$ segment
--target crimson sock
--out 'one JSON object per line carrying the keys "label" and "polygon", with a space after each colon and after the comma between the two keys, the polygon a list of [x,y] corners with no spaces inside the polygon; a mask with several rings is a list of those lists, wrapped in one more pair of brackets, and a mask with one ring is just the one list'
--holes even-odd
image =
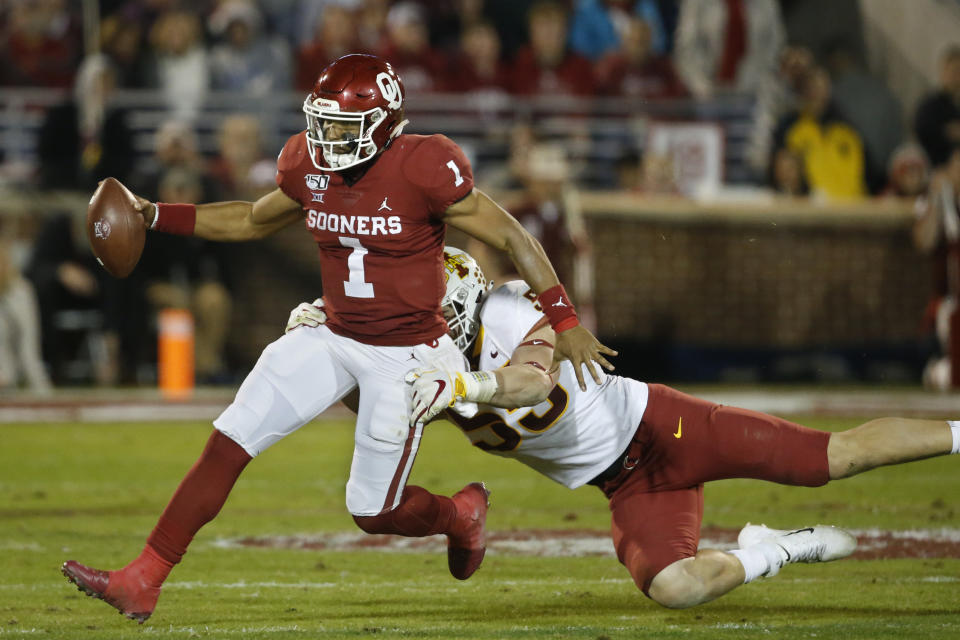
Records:
{"label": "crimson sock", "polygon": [[449,532],[456,518],[456,506],[451,498],[433,494],[420,486],[408,485],[404,490],[400,504],[392,511],[374,516],[354,516],[354,520],[361,529],[368,533],[377,534],[396,534],[411,537],[421,537]]}
{"label": "crimson sock", "polygon": [[183,479],[147,540],[146,546],[140,556],[124,569],[142,571],[153,579],[159,579],[156,585],[161,584],[173,566],[179,562],[196,532],[218,514],[241,472],[252,458],[237,443],[215,429],[199,458]]}
{"label": "crimson sock", "polygon": [[110,581],[108,592],[114,589],[116,585],[120,585],[121,593],[128,596],[132,593],[138,593],[145,587],[160,588],[175,564],[163,558],[152,549],[150,545],[146,545],[137,558],[131,562],[119,572],[115,572]]}

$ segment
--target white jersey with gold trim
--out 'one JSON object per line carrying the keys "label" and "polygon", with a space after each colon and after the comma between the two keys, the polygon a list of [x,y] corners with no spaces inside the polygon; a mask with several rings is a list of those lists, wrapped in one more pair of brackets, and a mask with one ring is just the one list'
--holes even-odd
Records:
{"label": "white jersey with gold trim", "polygon": [[[602,383],[598,386],[585,372],[588,390],[580,391],[571,362],[562,362],[558,383],[546,400],[536,406],[509,410],[480,404],[477,416],[465,418],[448,410],[449,418],[462,429],[474,445],[492,453],[516,459],[568,488],[578,488],[603,471],[626,449],[640,422],[647,404],[648,391],[646,383],[602,373]],[[524,281],[512,281],[491,292],[484,301],[480,317],[482,328],[477,339],[480,351],[479,370],[494,370],[507,364],[511,355],[531,329],[543,316],[535,295]]]}

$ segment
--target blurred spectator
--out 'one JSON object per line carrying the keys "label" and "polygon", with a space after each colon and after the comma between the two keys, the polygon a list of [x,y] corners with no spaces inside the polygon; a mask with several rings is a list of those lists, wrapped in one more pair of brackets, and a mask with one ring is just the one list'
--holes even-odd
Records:
{"label": "blurred spectator", "polygon": [[4,62],[0,67],[0,84],[10,86],[52,87],[67,88],[72,85],[74,74],[81,55],[81,44],[79,24],[76,16],[70,13],[66,0],[23,0],[6,4],[7,15],[0,58]]}
{"label": "blurred spectator", "polygon": [[141,88],[145,82],[145,57],[143,39],[143,26],[128,12],[121,11],[102,19],[100,26],[100,49],[112,62],[117,71],[117,86],[124,88]]}
{"label": "blurred spectator", "polygon": [[[869,0],[865,2],[845,0],[780,0],[781,10],[785,27],[787,40],[794,45],[805,47],[811,51],[815,59],[821,62],[825,60],[828,48],[831,44],[841,40],[850,44],[859,56],[866,52],[864,41],[865,20],[869,25],[874,19],[869,16],[876,11],[892,13],[876,7],[876,3]],[[900,18],[890,15],[892,24]],[[900,4],[905,8],[917,3]],[[924,11],[918,8],[917,12]],[[874,5],[872,9],[867,6]]]}
{"label": "blurred spectator", "polygon": [[866,194],[865,171],[865,159],[862,140],[859,133],[838,112],[832,102],[830,80],[825,70],[818,67],[808,74],[802,84],[800,105],[797,110],[781,119],[774,136],[774,154],[771,158],[772,163],[780,148],[787,148],[803,158],[804,173],[812,194],[833,199],[862,197]]}
{"label": "blurred spectator", "polygon": [[16,388],[22,380],[30,390],[42,393],[49,392],[51,385],[41,357],[40,329],[41,323],[36,295],[31,284],[23,278],[16,266],[8,245],[0,240],[0,391],[9,388]]}
{"label": "blurred spectator", "polygon": [[363,0],[362,4],[357,13],[357,24],[358,44],[361,51],[377,52],[383,48],[386,31],[386,23],[390,5],[390,0]]}
{"label": "blurred spectator", "polygon": [[[198,151],[196,134],[191,125],[179,120],[167,120],[157,129],[152,147],[154,151],[153,156],[142,162],[131,182],[135,192],[152,201],[159,199],[159,187],[161,178],[172,168],[181,168],[200,173],[204,173],[206,161]],[[212,185],[206,183],[204,191],[204,201],[210,201],[213,197]]]}
{"label": "blurred spectator", "polygon": [[[157,311],[164,308],[180,308],[190,310],[194,318],[195,332],[195,374],[199,383],[227,382],[227,371],[224,352],[231,322],[232,298],[225,284],[225,246],[196,238],[161,234],[149,234],[149,246],[137,268],[146,283],[146,297],[154,318]],[[203,186],[200,173],[184,167],[176,167],[168,170],[161,179],[158,197],[162,202],[196,202],[203,200]]]}
{"label": "blurred spectator", "polygon": [[[72,327],[63,323],[62,319],[69,316],[94,318],[87,326],[99,331],[108,319],[103,312],[105,301],[105,273],[95,262],[85,236],[85,216],[79,214],[56,213],[46,219],[35,240],[31,257],[25,274],[33,285],[39,303],[42,352],[54,383],[59,384],[70,381],[68,365],[80,352],[83,335]],[[90,363],[98,383],[113,384],[117,378],[118,334],[112,331],[105,353],[88,354],[88,358],[99,355],[99,360]],[[135,310],[125,305],[115,305],[122,308],[124,313],[134,315]]]}
{"label": "blurred spectator", "polygon": [[960,45],[954,44],[948,47],[941,56],[940,67],[940,88],[920,102],[916,112],[914,126],[917,138],[924,149],[933,167],[938,168],[946,162],[952,148],[960,142]]}
{"label": "blurred spectator", "polygon": [[673,48],[673,39],[677,24],[678,10],[676,0],[637,0],[634,4],[634,12],[636,16],[644,20],[651,28],[652,50],[655,55],[669,55]]}
{"label": "blurred spectator", "polygon": [[209,18],[209,27],[217,42],[210,51],[209,62],[212,87],[219,90],[240,91],[260,96],[276,91],[285,91],[291,88],[292,73],[289,47],[283,42],[264,33],[262,16],[256,4],[248,0],[232,0],[221,3]]}
{"label": "blurred spectator", "polygon": [[779,194],[794,197],[800,197],[809,195],[809,187],[805,179],[803,158],[793,150],[786,148],[779,148],[773,156],[770,171],[770,181],[772,189]]}
{"label": "blurred spectator", "polygon": [[882,189],[889,157],[904,139],[902,107],[898,99],[883,81],[868,73],[851,46],[841,39],[827,47],[826,64],[831,77],[833,99],[839,111],[847,117],[863,138],[867,162],[867,180],[871,192],[875,193]]}
{"label": "blurred spectator", "polygon": [[387,34],[379,54],[390,62],[403,81],[408,94],[436,91],[441,88],[447,66],[446,58],[443,53],[432,48],[430,43],[425,11],[421,5],[411,1],[404,1],[393,5],[387,14],[386,23]]}
{"label": "blurred spectator", "polygon": [[646,194],[675,195],[679,193],[676,164],[673,154],[669,153],[657,153],[648,151],[643,154],[641,164],[641,190]]}
{"label": "blurred spectator", "polygon": [[505,141],[507,145],[505,162],[493,164],[484,172],[484,188],[495,190],[511,190],[522,189],[525,183],[530,151],[536,142],[536,137],[532,123],[528,119],[518,118],[511,125],[506,134]]}
{"label": "blurred spectator", "polygon": [[115,73],[113,66],[105,56],[98,54],[86,58],[78,71],[72,99],[68,102],[53,108],[46,115],[38,133],[37,151],[39,158],[39,181],[42,188],[83,189],[94,189],[98,180],[112,175],[122,181],[126,179],[133,164],[134,154],[131,131],[127,125],[125,111],[111,106],[111,95],[114,89]]}
{"label": "blurred spectator", "polygon": [[[267,2],[257,1],[260,7],[264,17],[266,29],[271,33],[289,43],[293,51],[302,46],[313,37],[313,27],[319,14],[312,13],[314,6],[323,3],[316,0],[271,0]],[[311,9],[310,15],[306,15],[305,9]]]}
{"label": "blurred spectator", "polygon": [[[523,191],[517,199],[507,205],[508,210],[541,244],[554,265],[561,282],[572,283],[571,294],[576,301],[582,324],[593,329],[595,325],[593,296],[594,276],[592,249],[582,216],[579,199],[565,151],[559,144],[535,143],[527,149],[525,166],[520,170],[523,182]],[[511,263],[499,253],[491,252],[481,243],[471,239],[468,250],[476,259],[478,254],[484,259],[480,266],[490,279],[500,282],[518,278]]]}
{"label": "blurred spectator", "polygon": [[259,165],[265,165],[275,172],[276,165],[274,159],[265,157],[262,145],[262,133],[257,116],[242,114],[227,116],[223,121],[218,132],[218,156],[211,162],[210,173],[215,191],[212,201],[242,200],[255,200],[249,190],[252,185],[250,181],[251,172],[256,171]]}
{"label": "blurred spectator", "polygon": [[642,189],[642,173],[641,154],[636,150],[631,148],[627,150],[618,157],[615,167],[616,173],[616,189],[628,192],[640,192]]}
{"label": "blurred spectator", "polygon": [[[354,14],[362,13],[368,5],[374,4],[389,5],[391,0],[299,0],[293,15],[296,21],[295,34],[289,41],[295,50],[306,46],[316,38],[316,28],[327,9],[332,6],[339,6]],[[261,6],[265,6],[268,13],[276,15],[277,9],[272,6],[273,2],[260,2]],[[281,0],[280,6],[291,0]],[[286,31],[281,31],[281,35],[285,35]]]}
{"label": "blurred spectator", "polygon": [[617,49],[620,42],[620,35],[616,29],[614,13],[625,13],[626,0],[576,0],[570,22],[569,33],[569,45],[571,50],[591,60],[595,61]]}
{"label": "blurred spectator", "polygon": [[521,47],[528,43],[528,16],[530,8],[540,0],[484,0],[484,14],[495,26],[501,40],[505,59],[512,60]]}
{"label": "blurred spectator", "polygon": [[932,294],[924,314],[924,330],[934,344],[931,356],[924,371],[923,379],[926,386],[944,390],[960,382],[960,371],[957,367],[960,362],[960,344],[955,344],[960,336],[960,315],[957,304],[960,299],[960,146],[955,146],[942,167],[935,172],[931,180],[928,197],[918,200],[913,231],[914,244],[919,250],[933,255],[933,281]]}
{"label": "blurred spectator", "polygon": [[310,92],[320,73],[329,63],[346,54],[361,52],[358,44],[356,20],[353,12],[342,6],[335,4],[327,4],[317,24],[313,40],[305,44],[297,53],[296,76],[296,88],[302,92]]}
{"label": "blurred spectator", "polygon": [[928,192],[930,172],[929,163],[921,147],[914,143],[905,143],[896,149],[891,155],[888,163],[887,182],[882,194],[888,196],[910,198],[915,198]]}
{"label": "blurred spectator", "polygon": [[774,0],[685,0],[680,6],[674,56],[677,70],[686,86],[697,99],[710,98],[718,89],[749,93],[755,92],[776,70],[777,57],[785,41],[785,32],[778,2]]}
{"label": "blurred spectator", "polygon": [[444,1],[426,0],[424,4],[428,11],[428,26],[430,34],[430,41],[434,47],[445,51],[456,48],[462,40],[465,31],[472,26],[480,22],[487,21],[484,15],[484,0],[460,0]]}
{"label": "blurred spectator", "polygon": [[530,8],[527,19],[530,40],[528,45],[518,51],[512,63],[510,85],[512,93],[520,95],[555,95],[559,94],[588,96],[594,94],[595,86],[591,64],[587,59],[569,50],[566,45],[568,13],[561,3],[549,1],[539,1]]}
{"label": "blurred spectator", "polygon": [[769,178],[770,159],[772,155],[773,134],[778,123],[785,115],[797,108],[802,84],[814,65],[814,60],[810,51],[802,47],[787,46],[782,51],[779,58],[779,69],[777,74],[767,79],[759,89],[753,115],[746,154],[748,162],[758,181]]}
{"label": "blurred spectator", "polygon": [[456,92],[507,92],[508,67],[502,62],[500,55],[500,40],[492,25],[484,20],[467,26],[462,34],[459,48],[451,63],[444,86],[444,90]]}
{"label": "blurred spectator", "polygon": [[208,57],[202,41],[202,27],[198,15],[185,10],[168,10],[159,16],[150,31],[150,41],[151,49],[148,55],[148,85],[161,90],[167,107],[175,117],[190,120],[196,117],[203,103],[210,86],[210,77]]}
{"label": "blurred spectator", "polygon": [[618,188],[626,191],[650,195],[669,196],[674,196],[679,193],[676,163],[672,153],[660,153],[647,150],[643,153],[630,149],[618,158],[616,165],[617,182]]}
{"label": "blurred spectator", "polygon": [[647,22],[637,17],[626,17],[619,48],[606,56],[596,65],[596,73],[599,91],[607,95],[624,96],[645,99],[678,98],[686,93],[668,57],[655,55],[652,49],[651,29]]}

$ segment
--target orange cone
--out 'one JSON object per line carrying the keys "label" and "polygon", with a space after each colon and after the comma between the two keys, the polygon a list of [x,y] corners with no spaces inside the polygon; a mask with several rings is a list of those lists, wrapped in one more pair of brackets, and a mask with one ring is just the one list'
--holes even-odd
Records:
{"label": "orange cone", "polygon": [[158,377],[161,394],[168,399],[186,399],[192,394],[194,387],[194,324],[192,315],[187,309],[164,309],[159,312],[158,331]]}

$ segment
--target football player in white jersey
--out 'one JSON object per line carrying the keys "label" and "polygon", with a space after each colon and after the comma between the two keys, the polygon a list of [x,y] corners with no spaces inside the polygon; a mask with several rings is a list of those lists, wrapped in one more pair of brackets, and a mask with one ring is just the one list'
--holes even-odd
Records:
{"label": "football player in white jersey", "polygon": [[[468,357],[472,370],[415,369],[406,377],[411,387],[411,422],[426,422],[448,408],[447,417],[462,429],[474,445],[492,453],[516,459],[571,489],[587,484],[598,486],[610,500],[613,538],[617,554],[643,592],[661,605],[677,609],[707,602],[761,576],[772,577],[788,563],[830,561],[852,554],[857,539],[838,528],[820,525],[792,530],[776,530],[748,523],[738,537],[739,548],[729,552],[698,548],[704,482],[724,478],[757,478],[791,485],[818,486],[880,466],[960,451],[960,422],[887,418],[874,420],[847,431],[833,434],[803,427],[766,414],[712,404],[666,387],[610,375],[581,392],[569,363],[553,363],[554,334],[527,284],[515,280],[490,292],[476,262],[462,251],[446,247],[447,290],[442,304],[453,338]],[[323,310],[305,303],[293,311],[288,328],[323,323]]]}

